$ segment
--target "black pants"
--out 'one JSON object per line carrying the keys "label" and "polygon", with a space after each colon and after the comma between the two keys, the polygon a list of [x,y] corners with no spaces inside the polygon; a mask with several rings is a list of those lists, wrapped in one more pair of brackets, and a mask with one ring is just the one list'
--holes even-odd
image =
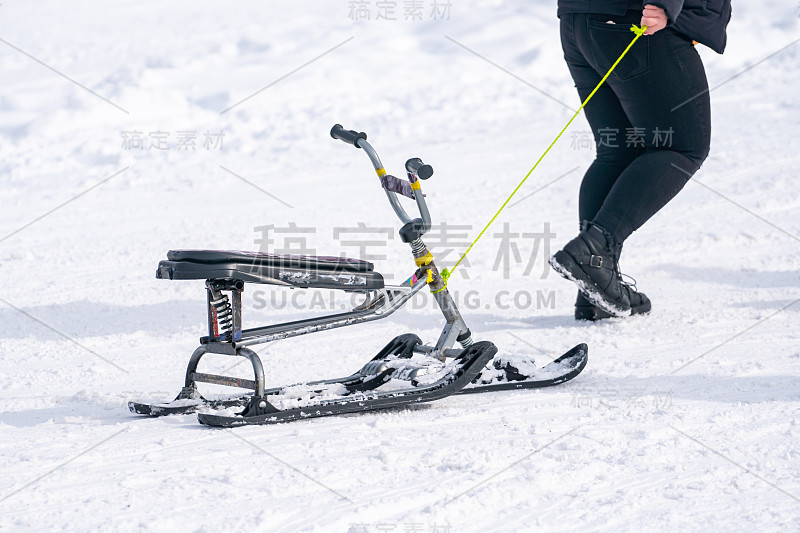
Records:
{"label": "black pants", "polygon": [[[710,145],[710,104],[707,81],[701,60],[691,41],[667,27],[651,36],[642,36],[585,108],[586,117],[593,132],[597,149],[596,158],[584,176],[580,189],[579,208],[580,219],[594,222],[609,231],[621,243],[672,199],[700,167],[708,154]],[[624,16],[585,14],[566,14],[561,16],[561,39],[566,61],[582,102],[587,97],[634,37],[629,27],[640,22],[641,11],[630,11]]]}

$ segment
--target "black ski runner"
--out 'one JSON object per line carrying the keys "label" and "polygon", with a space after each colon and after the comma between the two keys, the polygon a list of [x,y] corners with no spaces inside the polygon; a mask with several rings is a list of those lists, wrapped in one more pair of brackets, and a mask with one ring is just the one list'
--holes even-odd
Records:
{"label": "black ski runner", "polygon": [[588,345],[580,344],[541,368],[536,368],[531,371],[516,367],[521,365],[517,362],[506,362],[500,357],[496,357],[492,365],[494,371],[486,369],[470,384],[457,393],[464,394],[490,392],[508,390],[544,388],[560,384],[571,380],[580,374],[586,366],[588,359]]}
{"label": "black ski runner", "polygon": [[190,414],[206,408],[211,409],[222,409],[238,407],[243,408],[249,402],[250,396],[237,397],[217,399],[207,399],[202,397],[194,398],[177,398],[171,402],[159,403],[128,402],[128,408],[132,413],[154,417],[183,414]]}
{"label": "black ski runner", "polygon": [[[467,376],[463,375],[448,385],[426,393],[428,389],[416,388],[405,391],[392,391],[366,394],[371,390],[376,389],[391,379],[391,373],[385,370],[366,378],[362,373],[356,373],[343,378],[311,382],[302,386],[319,397],[323,397],[333,387],[344,387],[352,394],[362,393],[349,399],[340,398],[321,405],[301,407],[286,411],[268,414],[258,419],[238,416],[234,413],[224,414],[206,413],[200,414],[201,422],[211,425],[241,425],[257,423],[261,424],[391,407],[434,400],[453,394],[469,394],[522,389],[536,389],[557,385],[571,380],[582,372],[588,361],[588,346],[581,343],[542,368],[536,368],[532,361],[507,361],[501,356],[495,356],[494,360],[485,365],[469,384],[464,385]],[[154,404],[129,402],[129,408],[132,412],[153,417],[180,414],[191,414],[202,410],[243,409],[249,405],[253,399],[251,395],[219,399],[205,399],[195,391],[184,391],[172,402]],[[277,388],[265,391],[265,396],[285,394],[287,390],[298,389],[301,385],[291,387]],[[373,361],[380,360],[388,350],[384,349]],[[377,405],[373,402],[377,399],[381,399]]]}
{"label": "black ski runner", "polygon": [[[437,400],[454,394],[475,379],[496,354],[497,349],[491,342],[482,341],[463,349],[460,355],[431,373],[414,375],[412,370],[420,370],[421,366],[412,369],[388,366],[374,375],[366,376],[360,373],[341,380],[334,380],[313,384],[268,390],[262,398],[252,396],[243,413],[205,412],[198,413],[198,421],[209,426],[226,427],[259,424],[270,424],[308,418],[327,416],[404,406]],[[386,361],[390,365],[396,361],[409,360],[412,346],[421,342],[417,336],[412,334],[399,336],[375,357],[372,362]],[[388,382],[392,374],[406,372],[412,386],[399,389],[380,392],[373,390]],[[276,398],[283,400],[278,405],[308,402],[305,406],[276,408]]]}

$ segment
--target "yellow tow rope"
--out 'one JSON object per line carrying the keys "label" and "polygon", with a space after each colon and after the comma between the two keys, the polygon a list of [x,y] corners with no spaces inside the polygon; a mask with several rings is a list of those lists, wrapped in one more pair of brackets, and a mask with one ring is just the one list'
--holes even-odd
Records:
{"label": "yellow tow rope", "polygon": [[499,209],[474,240],[451,269],[445,269],[440,273],[444,281],[444,285],[439,289],[431,292],[440,292],[446,288],[448,281],[452,274],[486,231],[500,214],[517,192],[523,185],[578,115],[588,103],[633,46],[646,30],[647,26],[640,27],[633,25],[630,29],[636,35],[631,42],[586,99],[538,160],[505,201]]}

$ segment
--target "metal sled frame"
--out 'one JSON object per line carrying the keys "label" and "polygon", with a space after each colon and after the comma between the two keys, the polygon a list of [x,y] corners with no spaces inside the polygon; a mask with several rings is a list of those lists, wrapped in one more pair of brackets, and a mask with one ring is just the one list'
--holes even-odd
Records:
{"label": "metal sled frame", "polygon": [[[201,345],[192,354],[187,369],[184,387],[177,399],[199,399],[196,383],[201,382],[253,390],[255,396],[260,398],[265,396],[265,380],[263,366],[259,355],[248,347],[278,340],[385,318],[400,308],[427,285],[426,275],[422,275],[423,268],[400,286],[387,286],[382,289],[364,291],[365,301],[348,312],[328,315],[248,329],[242,328],[242,294],[245,284],[238,280],[224,280],[212,279],[206,281],[208,324],[208,336],[200,338]],[[446,288],[434,296],[441,307],[446,322],[435,346],[416,345],[413,352],[437,355],[441,358],[457,356],[462,350],[451,350],[456,340],[462,341],[462,347],[470,346],[469,332]],[[246,357],[253,367],[254,380],[196,372],[200,361],[207,353]],[[214,303],[228,300],[228,295],[223,292],[230,292],[230,334],[220,337],[219,304]]]}

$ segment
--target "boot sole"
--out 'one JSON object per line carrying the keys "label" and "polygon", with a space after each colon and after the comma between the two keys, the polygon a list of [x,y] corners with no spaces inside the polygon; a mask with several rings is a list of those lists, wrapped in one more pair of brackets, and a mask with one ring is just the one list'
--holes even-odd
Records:
{"label": "boot sole", "polygon": [[[614,316],[592,305],[584,305],[582,306],[575,306],[575,312],[574,316],[576,320],[595,321],[611,318]],[[631,307],[631,316],[646,314],[651,311],[651,304],[648,302],[647,304],[636,307]]]}
{"label": "boot sole", "polygon": [[549,260],[549,263],[553,269],[563,277],[571,281],[577,285],[579,289],[592,304],[614,317],[628,317],[631,313],[631,308],[625,309],[621,308],[607,299],[597,286],[580,268],[570,255],[562,250],[553,255]]}

